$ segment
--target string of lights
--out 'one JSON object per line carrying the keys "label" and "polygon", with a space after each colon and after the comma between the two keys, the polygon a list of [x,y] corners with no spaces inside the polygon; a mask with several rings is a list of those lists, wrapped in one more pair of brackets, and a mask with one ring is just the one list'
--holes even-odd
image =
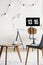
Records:
{"label": "string of lights", "polygon": [[22,0],[20,1],[21,0],[17,0],[24,6],[33,6],[37,3],[38,3],[39,0],[38,0],[31,4],[23,3]]}
{"label": "string of lights", "polygon": [[10,1],[8,5],[7,9],[4,14],[3,12],[0,16],[6,15],[8,10],[11,5],[11,0]]}
{"label": "string of lights", "polygon": [[[4,14],[3,12],[0,16],[3,16],[7,14],[8,10],[11,5],[11,0],[10,1],[8,5],[7,9]],[[15,4],[16,3],[18,2],[14,0]],[[19,14],[18,12],[17,16]],[[13,18],[13,17],[12,16],[12,18]]]}
{"label": "string of lights", "polygon": [[[19,2],[22,6],[33,6],[37,3],[38,3],[39,0],[38,0],[31,4],[23,3],[22,0],[18,0],[18,2],[16,0],[13,1],[16,3],[18,3]],[[1,16],[6,15],[10,6],[11,6],[11,0],[9,0],[10,2],[9,3],[6,11],[0,15]],[[31,0],[29,0],[29,1],[30,1]]]}

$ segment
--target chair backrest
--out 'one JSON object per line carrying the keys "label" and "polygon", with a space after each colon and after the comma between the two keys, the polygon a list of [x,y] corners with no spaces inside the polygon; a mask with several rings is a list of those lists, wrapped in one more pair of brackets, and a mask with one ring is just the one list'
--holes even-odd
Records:
{"label": "chair backrest", "polygon": [[41,40],[41,41],[39,45],[41,49],[42,47],[43,49],[43,34]]}

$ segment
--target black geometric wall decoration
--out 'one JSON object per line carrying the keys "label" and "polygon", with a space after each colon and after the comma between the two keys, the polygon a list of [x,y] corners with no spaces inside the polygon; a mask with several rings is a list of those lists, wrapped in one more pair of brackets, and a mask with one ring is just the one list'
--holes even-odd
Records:
{"label": "black geometric wall decoration", "polygon": [[40,26],[40,18],[38,17],[27,17],[26,20],[26,26]]}

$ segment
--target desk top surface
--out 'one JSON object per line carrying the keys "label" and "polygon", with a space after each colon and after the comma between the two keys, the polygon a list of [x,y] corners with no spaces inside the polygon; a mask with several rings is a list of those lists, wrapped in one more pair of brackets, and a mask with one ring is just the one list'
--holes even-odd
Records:
{"label": "desk top surface", "polygon": [[7,47],[13,47],[16,46],[14,47],[19,46],[22,44],[0,44],[0,46]]}

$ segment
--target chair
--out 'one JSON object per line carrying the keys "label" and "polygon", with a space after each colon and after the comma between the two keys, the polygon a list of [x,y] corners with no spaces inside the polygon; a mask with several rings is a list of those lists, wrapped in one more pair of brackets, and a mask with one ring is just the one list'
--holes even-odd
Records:
{"label": "chair", "polygon": [[39,49],[42,50],[42,56],[43,54],[43,34],[41,40],[40,44],[37,45],[37,44],[26,45],[27,49],[27,53],[26,58],[25,65],[27,65],[28,54],[29,52],[29,48],[33,48],[37,49],[37,65],[39,65]]}
{"label": "chair", "polygon": [[[29,39],[34,39],[33,40],[33,44],[35,44],[35,39],[37,39],[33,36],[37,33],[37,29],[32,27],[30,27],[29,29],[28,27]],[[32,38],[31,37],[32,34]]]}

